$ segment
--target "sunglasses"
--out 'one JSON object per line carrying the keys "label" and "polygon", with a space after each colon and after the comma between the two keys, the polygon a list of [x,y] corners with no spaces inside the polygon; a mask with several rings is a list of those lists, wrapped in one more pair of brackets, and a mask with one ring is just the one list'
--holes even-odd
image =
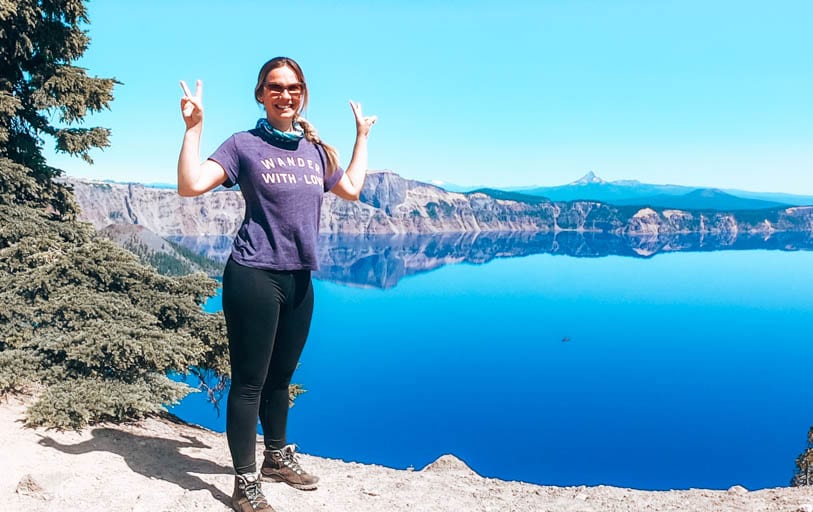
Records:
{"label": "sunglasses", "polygon": [[304,90],[304,83],[296,83],[288,85],[271,82],[267,82],[263,84],[266,90],[271,94],[275,96],[281,96],[286,91],[288,91],[289,95],[293,97],[301,96]]}

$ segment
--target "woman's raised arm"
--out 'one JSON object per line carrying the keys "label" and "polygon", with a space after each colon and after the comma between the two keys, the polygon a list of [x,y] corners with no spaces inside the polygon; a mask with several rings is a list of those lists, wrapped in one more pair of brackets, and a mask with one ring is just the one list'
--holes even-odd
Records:
{"label": "woman's raised arm", "polygon": [[363,116],[361,104],[351,101],[350,105],[353,111],[356,123],[357,135],[350,163],[341,179],[330,191],[346,200],[358,200],[365,180],[368,163],[367,139],[372,125],[377,121],[377,116]]}
{"label": "woman's raised arm", "polygon": [[202,194],[225,182],[227,174],[221,165],[211,160],[200,162],[200,142],[203,126],[203,110],[202,99],[203,89],[202,80],[197,80],[196,89],[194,96],[184,81],[179,82],[184,93],[180,103],[182,116],[186,127],[178,162],[177,172],[178,183],[177,188],[179,195],[190,197]]}

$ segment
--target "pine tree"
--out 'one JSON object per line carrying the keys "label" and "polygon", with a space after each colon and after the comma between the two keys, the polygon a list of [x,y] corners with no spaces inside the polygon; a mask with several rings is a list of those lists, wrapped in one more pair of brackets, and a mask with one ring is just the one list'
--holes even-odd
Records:
{"label": "pine tree", "polygon": [[85,69],[70,64],[84,54],[90,39],[80,25],[88,22],[84,0],[0,0],[0,144],[3,144],[0,154],[33,170],[36,178],[41,180],[58,175],[59,171],[48,166],[41,152],[44,134],[55,138],[57,150],[81,157],[90,163],[89,150],[108,146],[109,130],[103,127],[83,128],[53,125],[50,120],[52,114],[57,114],[60,123],[70,125],[81,122],[88,114],[107,108],[111,100],[116,79],[88,77]]}
{"label": "pine tree", "polygon": [[[202,274],[175,278],[160,275],[112,242],[96,235],[91,226],[75,221],[77,207],[69,189],[55,180],[62,172],[48,166],[42,153],[45,135],[55,139],[57,150],[90,160],[89,150],[107,146],[109,133],[105,128],[71,128],[91,113],[108,107],[116,80],[88,77],[85,70],[71,65],[85,50],[90,40],[80,25],[87,22],[84,0],[0,0],[0,305],[0,393],[36,389],[37,399],[28,410],[28,424],[72,428],[107,420],[122,421],[161,411],[191,389],[166,377],[169,372],[184,372],[195,366],[227,372],[225,330],[222,315],[204,314],[200,304],[216,291],[217,283]],[[54,113],[59,122],[62,127],[50,123]]]}

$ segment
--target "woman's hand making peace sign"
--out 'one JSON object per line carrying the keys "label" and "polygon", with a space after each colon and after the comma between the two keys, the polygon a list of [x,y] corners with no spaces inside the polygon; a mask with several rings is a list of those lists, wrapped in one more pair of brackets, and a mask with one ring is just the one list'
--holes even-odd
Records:
{"label": "woman's hand making peace sign", "polygon": [[372,126],[377,120],[377,116],[363,116],[361,104],[350,100],[350,105],[353,111],[355,117],[357,132],[357,136],[367,136]]}
{"label": "woman's hand making peace sign", "polygon": [[181,80],[180,84],[184,94],[180,103],[182,116],[186,126],[187,130],[203,124],[203,108],[202,101],[203,87],[201,79],[196,81],[196,90],[194,96],[190,91],[185,81]]}
{"label": "woman's hand making peace sign", "polygon": [[356,124],[357,134],[350,163],[341,179],[330,191],[344,199],[353,201],[359,199],[366,175],[368,163],[367,140],[371,127],[377,120],[377,116],[363,116],[361,104],[350,100],[350,105],[353,111]]}
{"label": "woman's hand making peace sign", "polygon": [[180,84],[184,94],[180,102],[182,116],[186,127],[178,163],[178,191],[180,195],[190,197],[202,194],[225,182],[227,178],[226,172],[220,164],[210,159],[200,162],[200,141],[203,125],[203,111],[202,98],[203,88],[201,79],[196,81],[196,90],[194,96],[190,91],[186,83],[181,79]]}

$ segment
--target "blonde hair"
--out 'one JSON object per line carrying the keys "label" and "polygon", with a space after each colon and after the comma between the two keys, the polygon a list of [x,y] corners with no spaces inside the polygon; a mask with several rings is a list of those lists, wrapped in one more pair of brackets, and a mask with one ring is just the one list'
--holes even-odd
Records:
{"label": "blonde hair", "polygon": [[300,114],[307,106],[309,96],[304,74],[300,66],[293,59],[286,57],[275,57],[264,64],[260,70],[254,92],[255,100],[259,103],[261,103],[260,99],[266,78],[269,72],[274,69],[286,66],[290,68],[297,76],[303,87],[302,100],[300,104],[299,109],[294,119],[302,128],[306,139],[316,145],[321,146],[325,154],[327,162],[325,172],[327,177],[339,168],[339,156],[337,150],[333,147],[321,140],[315,127]]}

